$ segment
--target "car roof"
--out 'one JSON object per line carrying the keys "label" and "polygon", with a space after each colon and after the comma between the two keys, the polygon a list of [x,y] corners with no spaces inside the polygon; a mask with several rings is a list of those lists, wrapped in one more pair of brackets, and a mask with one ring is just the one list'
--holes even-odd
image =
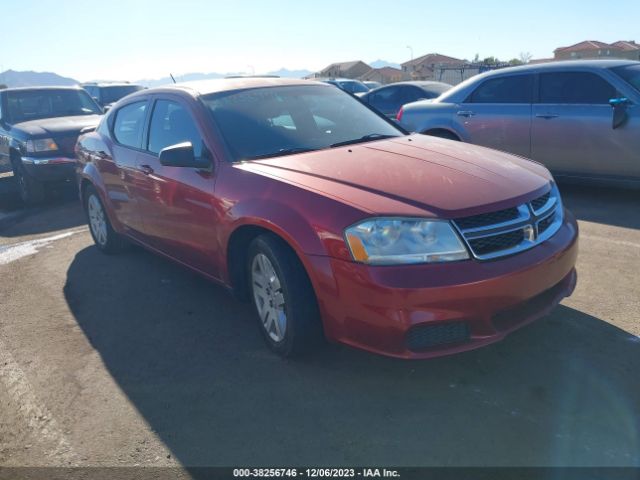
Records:
{"label": "car roof", "polygon": [[517,66],[498,69],[487,72],[486,76],[499,73],[512,72],[535,70],[548,70],[572,68],[612,68],[629,65],[640,64],[640,62],[630,60],[616,59],[594,59],[590,60],[578,60],[552,61],[545,63],[528,64]]}
{"label": "car roof", "polygon": [[205,95],[213,93],[254,88],[285,86],[296,86],[313,85],[329,87],[327,84],[315,81],[298,79],[272,78],[266,77],[244,77],[240,78],[230,78],[192,81],[151,88],[132,95],[138,95],[154,93],[169,93],[179,91],[187,93],[193,96]]}
{"label": "car roof", "polygon": [[89,86],[100,87],[115,87],[128,86],[132,86],[136,87],[141,85],[135,83],[123,82],[87,82],[80,85],[83,87]]}
{"label": "car roof", "polygon": [[8,88],[0,90],[0,92],[28,91],[54,90],[82,90],[81,86],[58,86],[52,85],[54,86],[38,86],[20,87],[16,87]]}
{"label": "car roof", "polygon": [[446,86],[451,87],[451,85],[444,82],[432,81],[403,81],[399,82],[396,82],[384,85],[382,86],[384,87],[402,85],[408,85],[421,87],[440,86]]}

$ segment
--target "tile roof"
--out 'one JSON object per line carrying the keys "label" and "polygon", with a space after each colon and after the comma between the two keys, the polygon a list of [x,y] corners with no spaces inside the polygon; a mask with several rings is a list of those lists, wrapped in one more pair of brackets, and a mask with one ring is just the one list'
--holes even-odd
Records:
{"label": "tile roof", "polygon": [[430,53],[406,62],[402,63],[402,66],[410,66],[419,65],[425,63],[431,64],[452,63],[464,63],[464,61],[456,58],[443,55],[436,53]]}
{"label": "tile roof", "polygon": [[560,47],[555,50],[555,52],[572,51],[578,51],[595,50],[611,48],[617,48],[623,50],[633,50],[640,49],[640,46],[633,41],[618,41],[611,44],[608,44],[604,42],[588,40],[566,47]]}

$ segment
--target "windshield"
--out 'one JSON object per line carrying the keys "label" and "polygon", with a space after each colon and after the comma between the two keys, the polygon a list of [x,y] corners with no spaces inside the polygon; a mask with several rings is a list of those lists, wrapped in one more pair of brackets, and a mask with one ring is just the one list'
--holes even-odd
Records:
{"label": "windshield", "polygon": [[271,87],[223,92],[204,96],[203,101],[211,112],[236,161],[247,160],[327,148],[334,146],[381,138],[403,136],[402,132],[349,95],[339,89],[315,85],[300,86]]}
{"label": "windshield", "polygon": [[100,98],[102,103],[107,104],[113,103],[130,94],[142,89],[142,87],[137,85],[129,85],[125,86],[117,86],[101,87],[101,93]]}
{"label": "windshield", "polygon": [[628,83],[633,86],[636,90],[640,91],[640,65],[628,65],[628,66],[613,68],[612,70],[621,77]]}
{"label": "windshield", "polygon": [[37,90],[12,91],[6,93],[8,116],[11,122],[16,123],[37,119],[68,116],[102,114],[101,109],[84,90],[64,89],[41,89]]}
{"label": "windshield", "polygon": [[351,93],[361,93],[368,92],[369,88],[361,82],[355,81],[335,81],[343,89]]}

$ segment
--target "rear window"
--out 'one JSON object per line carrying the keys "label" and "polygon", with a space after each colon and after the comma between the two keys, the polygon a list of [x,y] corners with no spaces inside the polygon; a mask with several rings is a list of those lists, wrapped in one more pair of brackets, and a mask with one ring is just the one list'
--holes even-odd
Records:
{"label": "rear window", "polygon": [[604,79],[598,75],[587,72],[555,72],[553,73],[545,73],[540,75],[539,100],[540,103],[556,104],[608,104],[609,100],[617,96],[616,89]]}
{"label": "rear window", "polygon": [[58,117],[102,114],[101,108],[93,100],[86,91],[71,89],[45,89],[39,90],[10,91],[6,93],[7,101],[7,113],[11,122],[18,123],[37,119]]}
{"label": "rear window", "polygon": [[104,104],[108,104],[113,103],[130,94],[142,89],[142,87],[137,85],[129,85],[125,86],[116,86],[100,87],[100,99]]}
{"label": "rear window", "polygon": [[612,69],[617,75],[621,77],[629,84],[637,90],[640,91],[640,65],[628,65],[630,66],[618,67]]}
{"label": "rear window", "polygon": [[504,104],[531,103],[532,99],[533,78],[532,75],[514,75],[489,79],[482,83],[472,94],[470,98],[470,103],[499,103]]}

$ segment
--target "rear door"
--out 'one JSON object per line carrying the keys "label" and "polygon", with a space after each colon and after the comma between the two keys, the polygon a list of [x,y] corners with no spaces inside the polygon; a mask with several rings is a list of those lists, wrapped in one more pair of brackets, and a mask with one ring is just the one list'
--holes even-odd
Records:
{"label": "rear door", "polygon": [[533,74],[512,74],[487,78],[473,91],[465,101],[457,105],[453,113],[453,123],[457,131],[464,132],[465,136],[464,140],[471,143],[514,153],[526,157],[530,156],[531,115],[534,78]]}
{"label": "rear door", "polygon": [[139,211],[138,198],[139,191],[145,177],[138,167],[138,157],[141,151],[143,133],[149,106],[149,100],[145,99],[124,105],[115,112],[110,127],[110,133],[113,141],[111,159],[106,153],[103,159],[101,173],[105,186],[106,193],[118,219],[129,231],[134,236],[140,238],[144,231],[143,218]]}
{"label": "rear door", "polygon": [[609,103],[610,99],[620,96],[616,89],[607,79],[592,71],[542,72],[539,77],[538,101],[533,108],[534,115],[532,129],[532,158],[543,163],[555,173],[575,175],[596,176],[625,176],[634,170],[629,168],[637,163],[638,118],[633,119],[617,129],[612,129],[612,120],[613,110]]}
{"label": "rear door", "polygon": [[191,142],[196,156],[212,161],[210,151],[204,144],[203,136],[189,106],[179,97],[168,96],[155,98],[145,141],[145,152],[139,156],[139,168],[145,173],[144,185],[139,194],[140,208],[145,220],[145,243],[172,257],[214,277],[220,277],[217,261],[216,214],[213,201],[214,179],[213,172],[201,169],[181,167],[170,167],[161,165],[158,157],[161,150],[169,146],[184,142]]}

